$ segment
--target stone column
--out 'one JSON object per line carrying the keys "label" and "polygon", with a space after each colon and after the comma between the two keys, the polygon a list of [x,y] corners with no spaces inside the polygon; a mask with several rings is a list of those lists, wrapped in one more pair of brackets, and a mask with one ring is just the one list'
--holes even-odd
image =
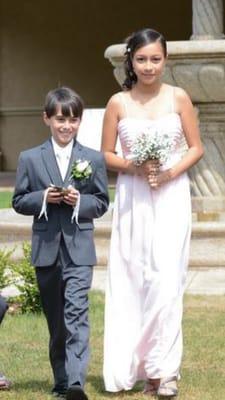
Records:
{"label": "stone column", "polygon": [[220,215],[224,220],[225,212],[225,153],[224,149],[225,123],[225,103],[202,103],[197,105],[198,108],[201,136],[204,147],[204,157],[188,172],[191,179],[191,186],[193,209],[198,215],[199,220],[209,219],[211,214],[212,219],[219,219]]}
{"label": "stone column", "polygon": [[[202,103],[200,98],[197,98],[195,104],[198,107],[200,127],[205,150],[204,158],[189,172],[191,177],[193,202],[195,207],[198,211],[221,210],[225,210],[225,166],[224,150],[225,118],[224,114],[225,110],[224,96],[225,89],[224,70],[225,72],[224,57],[224,52],[218,57],[214,40],[224,39],[223,28],[223,0],[192,0],[193,14],[192,26],[193,30],[192,40],[201,41],[207,41],[206,44],[211,44],[212,48],[212,54],[208,59],[206,64],[202,66],[198,72],[198,78],[201,86],[204,92],[207,86],[206,97]],[[207,75],[207,79],[202,79],[204,74]],[[221,49],[224,47],[221,41]],[[215,96],[211,96],[213,91]]]}
{"label": "stone column", "polygon": [[224,38],[223,31],[223,0],[192,0],[193,16],[192,22],[193,34],[191,37],[192,40],[199,40],[220,39]]}

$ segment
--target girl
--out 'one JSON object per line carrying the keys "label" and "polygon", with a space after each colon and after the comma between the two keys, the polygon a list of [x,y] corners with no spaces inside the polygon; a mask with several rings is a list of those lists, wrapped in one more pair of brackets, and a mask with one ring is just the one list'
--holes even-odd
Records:
{"label": "girl", "polygon": [[[189,97],[181,88],[171,86],[162,82],[162,76],[167,57],[166,41],[161,34],[151,29],[146,29],[133,33],[127,40],[125,59],[125,68],[126,78],[123,85],[123,91],[114,95],[109,101],[105,112],[103,129],[102,146],[108,168],[119,173],[117,182],[109,262],[108,282],[106,296],[104,354],[104,377],[106,390],[114,392],[131,389],[138,380],[146,380],[144,393],[168,397],[177,395],[177,384],[182,354],[182,304],[187,269],[191,226],[191,205],[189,183],[187,172],[203,155],[203,151],[195,112]],[[150,160],[137,167],[131,159],[131,146],[135,139],[144,132],[160,135],[166,134],[174,144],[167,160],[162,166],[158,160]],[[123,156],[118,156],[115,151],[116,142],[119,135]],[[188,149],[184,156],[180,150],[185,137]]]}

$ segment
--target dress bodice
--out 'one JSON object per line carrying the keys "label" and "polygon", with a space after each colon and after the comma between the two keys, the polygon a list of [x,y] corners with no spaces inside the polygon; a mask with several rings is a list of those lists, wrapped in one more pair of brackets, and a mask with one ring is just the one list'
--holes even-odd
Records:
{"label": "dress bodice", "polygon": [[178,113],[172,112],[155,119],[129,117],[125,117],[120,120],[118,124],[118,133],[120,141],[122,152],[124,158],[129,158],[131,150],[132,143],[137,137],[145,131],[151,133],[156,133],[160,135],[166,135],[170,137],[174,144],[173,149],[169,158],[166,163],[167,166],[171,165],[181,157],[181,149],[184,143],[184,136],[180,117]]}

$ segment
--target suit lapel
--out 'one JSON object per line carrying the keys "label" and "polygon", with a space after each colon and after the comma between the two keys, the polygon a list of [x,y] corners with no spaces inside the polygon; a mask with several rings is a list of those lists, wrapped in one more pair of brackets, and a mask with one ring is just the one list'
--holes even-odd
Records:
{"label": "suit lapel", "polygon": [[49,176],[52,183],[58,186],[62,186],[63,182],[61,176],[56,159],[51,141],[51,139],[50,139],[44,143],[41,149],[43,162],[45,166]]}

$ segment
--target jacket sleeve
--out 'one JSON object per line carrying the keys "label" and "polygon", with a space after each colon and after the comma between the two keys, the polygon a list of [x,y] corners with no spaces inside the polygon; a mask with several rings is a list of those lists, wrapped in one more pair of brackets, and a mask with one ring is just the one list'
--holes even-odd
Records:
{"label": "jacket sleeve", "polygon": [[26,215],[34,215],[38,216],[40,212],[42,205],[44,192],[43,190],[33,191],[31,190],[31,186],[30,177],[28,171],[28,161],[24,153],[21,153],[19,158],[17,171],[16,176],[16,181],[15,188],[12,200],[12,205],[16,212]]}
{"label": "jacket sleeve", "polygon": [[92,179],[93,179],[92,185],[92,189],[90,194],[80,194],[80,202],[79,215],[79,219],[92,219],[101,217],[108,209],[109,202],[108,187],[108,183],[105,163],[103,155],[101,153],[96,161],[96,167],[94,175]]}

